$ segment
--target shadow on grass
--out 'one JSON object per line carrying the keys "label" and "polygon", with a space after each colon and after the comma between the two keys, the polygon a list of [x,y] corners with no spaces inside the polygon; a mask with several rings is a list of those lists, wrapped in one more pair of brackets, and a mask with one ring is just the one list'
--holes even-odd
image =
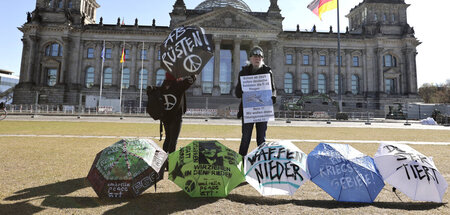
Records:
{"label": "shadow on grass", "polygon": [[33,214],[37,213],[45,209],[41,207],[37,207],[31,204],[26,201],[22,202],[20,202],[12,204],[0,204],[0,214],[25,214],[23,215]]}
{"label": "shadow on grass", "polygon": [[54,196],[45,198],[41,205],[44,206],[62,209],[79,208],[92,208],[110,205],[116,205],[126,203],[125,205],[116,207],[105,212],[105,214],[137,214],[141,213],[146,214],[168,214],[188,210],[195,209],[201,206],[218,201],[221,198],[190,198],[183,190],[178,192],[168,193],[146,193],[132,199],[117,200],[103,199],[95,197],[74,197]]}
{"label": "shadow on grass", "polygon": [[[76,191],[90,186],[86,178],[78,178],[42,186],[24,189],[16,192],[11,196],[4,199],[7,201],[13,201],[28,200],[38,198],[43,198],[41,206],[63,209],[73,209],[94,208],[111,205],[119,205],[117,207],[105,212],[107,214],[114,214],[118,213],[131,214],[141,213],[150,214],[167,214],[197,208],[206,204],[214,203],[221,198],[191,198],[183,191],[168,193],[145,193],[133,199],[104,199],[96,197],[72,197],[67,195]],[[18,211],[23,212],[23,214],[33,214],[46,208],[37,207],[25,201],[19,203],[0,205],[0,214],[14,214],[11,212]],[[127,203],[120,207],[119,204]],[[3,211],[8,212],[12,213],[3,213]]]}
{"label": "shadow on grass", "polygon": [[344,202],[340,202],[333,200],[300,200],[278,199],[268,197],[264,197],[246,196],[238,194],[231,194],[226,198],[234,202],[238,202],[243,204],[266,205],[275,205],[292,204],[298,206],[317,208],[331,209],[348,208],[375,207],[385,209],[400,209],[412,211],[422,211],[439,208],[439,207],[448,205],[445,203],[419,202],[385,202],[363,203]]}
{"label": "shadow on grass", "polygon": [[89,183],[83,178],[79,178],[75,179],[71,179],[66,181],[36,187],[30,188],[25,189],[15,192],[13,196],[10,196],[4,199],[10,201],[15,201],[22,200],[39,197],[53,196],[57,196],[66,195],[75,191],[88,187]]}

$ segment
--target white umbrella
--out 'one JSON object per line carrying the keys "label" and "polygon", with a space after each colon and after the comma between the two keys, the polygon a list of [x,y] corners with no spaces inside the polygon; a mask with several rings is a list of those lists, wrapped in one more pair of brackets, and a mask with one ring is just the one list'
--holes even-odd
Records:
{"label": "white umbrella", "polygon": [[426,156],[407,145],[399,144],[380,144],[380,146],[374,157],[374,160],[380,173],[385,181],[399,190],[414,200],[423,201],[442,202],[443,196],[447,188],[448,184],[435,165],[431,157]]}
{"label": "white umbrella", "polygon": [[306,161],[307,155],[293,144],[289,141],[282,141],[278,142],[268,142],[264,143],[244,157],[244,168],[246,181],[263,195],[293,195],[298,188],[310,178],[306,170]]}

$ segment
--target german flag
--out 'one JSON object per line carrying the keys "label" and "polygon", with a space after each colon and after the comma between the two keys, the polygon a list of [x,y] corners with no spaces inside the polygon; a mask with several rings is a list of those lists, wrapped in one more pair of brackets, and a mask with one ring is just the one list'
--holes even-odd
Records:
{"label": "german flag", "polygon": [[125,50],[123,47],[120,61],[120,63],[124,63],[125,61]]}
{"label": "german flag", "polygon": [[314,0],[306,7],[309,9],[315,14],[322,20],[321,16],[322,16],[323,13],[337,8],[337,1],[339,0]]}

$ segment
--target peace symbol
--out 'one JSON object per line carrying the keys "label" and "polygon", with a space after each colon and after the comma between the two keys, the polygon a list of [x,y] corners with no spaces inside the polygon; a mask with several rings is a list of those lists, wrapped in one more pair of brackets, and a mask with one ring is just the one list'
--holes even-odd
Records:
{"label": "peace symbol", "polygon": [[175,96],[171,94],[164,94],[163,96],[165,101],[164,104],[165,110],[167,110],[168,111],[173,109],[177,102],[177,100]]}
{"label": "peace symbol", "polygon": [[190,56],[186,57],[183,63],[184,67],[185,68],[187,72],[194,73],[194,72],[198,71],[201,66],[202,62],[202,60],[199,56],[195,55],[188,55]]}

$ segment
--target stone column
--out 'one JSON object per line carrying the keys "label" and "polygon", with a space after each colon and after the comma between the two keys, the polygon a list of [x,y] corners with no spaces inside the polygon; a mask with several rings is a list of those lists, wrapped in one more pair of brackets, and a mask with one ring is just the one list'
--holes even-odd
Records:
{"label": "stone column", "polygon": [[155,69],[156,54],[157,54],[155,51],[155,43],[150,43],[149,46],[149,53],[148,60],[149,58],[148,65],[148,85],[154,85],[154,81],[153,79],[155,71],[156,67]]}
{"label": "stone column", "polygon": [[85,68],[82,68],[83,62],[83,55],[85,52],[84,48],[85,42],[86,41],[81,40],[81,37],[79,43],[79,48],[78,61],[77,61],[78,63],[75,74],[76,76],[75,81],[76,82],[72,84],[76,84],[79,87],[81,87],[82,81],[81,79],[83,70]]}
{"label": "stone column", "polygon": [[215,45],[214,64],[214,74],[213,83],[212,96],[219,96],[221,95],[220,82],[220,49],[221,39],[215,38],[214,41]]}
{"label": "stone column", "polygon": [[412,94],[416,94],[418,93],[417,78],[417,70],[416,57],[417,53],[416,49],[413,49],[411,55],[411,67],[409,77],[410,75],[410,90],[408,93]]}
{"label": "stone column", "polygon": [[342,91],[346,94],[351,94],[351,83],[352,79],[351,68],[351,50],[345,50],[345,75],[346,79],[345,84],[346,82],[344,89],[343,87],[344,91]]}
{"label": "stone column", "polygon": [[381,94],[385,92],[384,89],[384,83],[383,58],[383,53],[384,49],[382,48],[377,48],[376,51],[377,58],[376,67],[377,69],[376,74],[378,82],[377,92],[380,94],[381,92]]}
{"label": "stone column", "polygon": [[[138,89],[138,86],[137,86],[139,82],[136,78],[139,73],[136,68],[140,68],[135,65],[138,63],[137,58],[138,60],[138,50],[137,45],[138,47],[139,43],[131,42],[133,43],[129,43],[132,47],[130,51],[131,64],[130,73],[130,88],[134,87]],[[139,62],[140,63],[140,60]]]}
{"label": "stone column", "polygon": [[232,75],[232,79],[231,90],[233,96],[235,92],[235,88],[238,82],[239,75],[240,69],[240,48],[241,40],[239,39],[235,39],[234,42],[233,53],[232,60],[233,58]]}
{"label": "stone column", "polygon": [[295,56],[295,62],[296,64],[295,71],[293,79],[293,85],[294,83],[293,89],[295,94],[299,94],[301,91],[301,73],[302,57],[302,53],[300,48],[296,48],[294,58]]}
{"label": "stone column", "polygon": [[[368,86],[367,81],[368,83],[367,66],[367,59],[366,61],[367,56],[367,52],[366,50],[362,50],[361,61],[361,63],[360,67],[362,68],[362,72],[361,83],[360,83],[362,94],[367,95],[368,90]],[[362,83],[362,87],[361,85]]]}
{"label": "stone column", "polygon": [[329,66],[328,83],[328,94],[335,93],[335,75],[336,58],[337,60],[336,54],[336,50],[331,50],[330,48],[329,52],[330,60]]}
{"label": "stone column", "polygon": [[64,84],[66,83],[65,78],[66,80],[66,74],[68,73],[67,68],[69,64],[69,60],[70,44],[71,40],[70,37],[63,37],[63,58],[61,64],[60,74],[58,84]]}
{"label": "stone column", "polygon": [[100,87],[101,75],[102,65],[102,61],[101,54],[103,47],[103,41],[97,41],[95,45],[95,52],[94,56],[95,62],[94,83],[95,86],[96,84],[99,88]]}
{"label": "stone column", "polygon": [[311,86],[312,92],[313,94],[317,94],[318,92],[317,78],[318,74],[318,69],[319,59],[318,50],[315,48],[313,48],[312,52],[312,64],[311,81]]}
{"label": "stone column", "polygon": [[24,82],[31,82],[32,80],[32,75],[34,74],[37,80],[39,80],[39,76],[36,76],[39,72],[35,72],[38,70],[34,70],[35,68],[35,59],[38,54],[37,55],[38,52],[36,47],[37,47],[39,39],[38,37],[34,35],[30,35],[29,38],[30,49],[28,53],[28,60],[26,72],[26,81]]}
{"label": "stone column", "polygon": [[21,40],[23,44],[22,53],[21,63],[20,74],[20,80],[19,78],[20,83],[24,83],[31,82],[32,79],[31,74],[28,69],[28,65],[26,62],[27,56],[29,56],[30,55],[28,51],[29,51],[30,47],[29,48],[30,43],[26,38],[22,38]]}

